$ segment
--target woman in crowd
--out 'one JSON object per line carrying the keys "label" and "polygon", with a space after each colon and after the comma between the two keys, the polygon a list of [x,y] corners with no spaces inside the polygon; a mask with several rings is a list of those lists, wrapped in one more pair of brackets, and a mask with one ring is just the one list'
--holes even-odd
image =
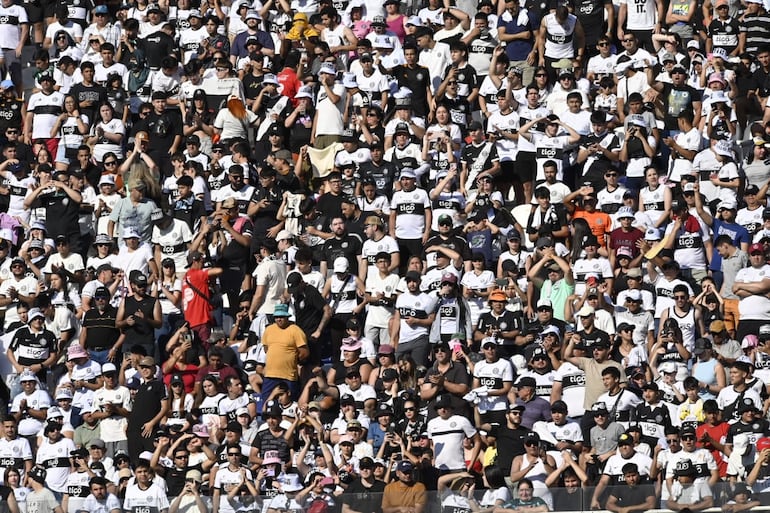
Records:
{"label": "woman in crowd", "polygon": [[87,116],[78,112],[76,99],[71,96],[67,95],[64,101],[64,112],[58,117],[51,130],[51,136],[59,138],[59,146],[56,157],[55,162],[56,169],[66,170],[70,162],[75,160],[79,146],[83,143],[84,137],[88,132],[88,127],[89,121]]}
{"label": "woman in crowd", "polygon": [[115,117],[115,112],[111,104],[105,103],[99,106],[98,114],[98,118],[93,126],[91,135],[87,141],[93,146],[93,154],[95,162],[101,162],[104,156],[109,152],[115,155],[119,160],[123,158],[123,143],[126,131],[125,126],[122,120]]}

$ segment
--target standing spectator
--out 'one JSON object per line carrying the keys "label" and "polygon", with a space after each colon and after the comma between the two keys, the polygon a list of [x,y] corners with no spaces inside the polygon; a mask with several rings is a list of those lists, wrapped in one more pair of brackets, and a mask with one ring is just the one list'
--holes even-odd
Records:
{"label": "standing spectator", "polygon": [[119,307],[116,318],[116,326],[124,331],[126,337],[131,343],[143,346],[148,355],[159,354],[159,350],[154,335],[154,330],[162,326],[162,315],[159,301],[148,294],[148,279],[142,271],[132,270],[129,276],[130,293],[124,298]]}
{"label": "standing spectator", "polygon": [[316,108],[311,139],[311,144],[314,148],[321,149],[341,140],[344,127],[343,120],[343,114],[346,103],[346,90],[343,84],[336,82],[336,69],[334,63],[324,62],[319,71],[318,76],[321,87],[316,98]]}
{"label": "standing spectator", "polygon": [[521,69],[523,73],[522,80],[524,84],[530,84],[533,79],[537,53],[535,45],[539,29],[538,19],[528,10],[514,0],[506,0],[504,4],[506,10],[499,16],[497,24],[498,40],[505,45],[506,54],[510,61],[510,65]]}
{"label": "standing spectator", "polygon": [[[167,413],[169,408],[169,403],[166,392],[166,388],[162,381],[156,379],[157,370],[155,359],[150,356],[144,356],[139,361],[140,386],[134,398],[134,404],[142,406],[133,408],[128,418],[127,429],[127,436],[129,452],[132,458],[132,462],[139,464],[139,455],[144,451],[154,452],[153,438],[156,428]],[[143,482],[140,477],[140,467],[137,465],[137,486]],[[128,503],[128,493],[125,499]],[[145,470],[149,473],[149,467]],[[145,483],[143,487],[150,483]]]}
{"label": "standing spectator", "polygon": [[125,335],[116,327],[117,309],[109,303],[112,295],[107,287],[102,286],[94,290],[92,307],[84,314],[80,333],[79,344],[88,351],[91,360],[103,365],[108,362],[119,362],[122,354],[121,349],[125,340]]}
{"label": "standing spectator", "polygon": [[197,333],[202,341],[207,342],[210,337],[213,318],[212,313],[213,308],[210,289],[210,280],[222,274],[223,270],[219,267],[203,268],[204,260],[203,255],[199,252],[194,250],[189,252],[187,257],[188,269],[185,273],[182,285],[182,301],[184,316],[191,330]]}
{"label": "standing spectator", "polygon": [[749,267],[742,269],[736,274],[733,291],[740,299],[739,307],[740,321],[737,331],[737,339],[742,340],[745,335],[752,333],[757,333],[760,326],[770,321],[770,300],[765,296],[770,290],[770,266],[766,262],[763,244],[754,243],[749,248]]}
{"label": "standing spectator", "polygon": [[263,402],[267,401],[271,394],[273,389],[280,381],[288,382],[293,399],[299,395],[298,381],[299,377],[297,365],[308,358],[309,354],[306,335],[297,325],[290,323],[288,306],[279,302],[275,307],[273,314],[274,323],[265,329],[262,339],[262,343],[266,350],[266,354],[262,392]]}

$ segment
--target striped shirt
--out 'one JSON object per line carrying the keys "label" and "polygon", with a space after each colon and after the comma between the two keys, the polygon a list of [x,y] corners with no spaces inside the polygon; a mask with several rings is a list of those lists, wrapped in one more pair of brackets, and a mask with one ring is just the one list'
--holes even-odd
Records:
{"label": "striped shirt", "polygon": [[770,40],[770,14],[766,12],[764,13],[759,13],[755,16],[746,15],[740,26],[741,33],[746,35],[745,52],[751,53],[755,53]]}

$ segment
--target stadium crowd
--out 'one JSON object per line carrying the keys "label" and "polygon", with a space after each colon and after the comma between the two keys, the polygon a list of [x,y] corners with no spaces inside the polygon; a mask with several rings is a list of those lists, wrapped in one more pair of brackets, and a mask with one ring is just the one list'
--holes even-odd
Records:
{"label": "stadium crowd", "polygon": [[770,17],[764,0],[478,0],[251,0],[188,0],[93,4],[91,0],[0,0],[0,347],[0,510],[12,513],[285,513],[507,513],[603,509],[623,513],[653,509],[746,511],[770,503],[770,209]]}

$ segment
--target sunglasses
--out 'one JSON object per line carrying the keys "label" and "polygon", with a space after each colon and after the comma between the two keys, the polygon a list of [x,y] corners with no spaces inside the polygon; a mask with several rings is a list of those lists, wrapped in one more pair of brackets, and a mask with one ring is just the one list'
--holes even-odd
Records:
{"label": "sunglasses", "polygon": [[605,42],[601,42],[603,43],[598,43],[597,47],[598,46],[601,47],[605,47],[609,46],[609,43]]}
{"label": "sunglasses", "polygon": [[414,407],[406,407],[405,406],[404,411],[416,411],[416,408]]}
{"label": "sunglasses", "polygon": [[216,148],[211,150],[212,153],[223,153],[224,150],[220,148]]}
{"label": "sunglasses", "polygon": [[105,161],[104,164],[104,166],[113,166],[117,165],[117,161],[108,161],[110,162]]}
{"label": "sunglasses", "polygon": [[693,435],[685,435],[681,437],[681,440],[686,441],[692,441],[696,440],[696,437]]}
{"label": "sunglasses", "polygon": [[228,453],[227,456],[230,457],[239,457],[240,455],[240,453]]}
{"label": "sunglasses", "polygon": [[536,77],[545,77],[548,76],[544,73],[539,73],[534,75]]}

